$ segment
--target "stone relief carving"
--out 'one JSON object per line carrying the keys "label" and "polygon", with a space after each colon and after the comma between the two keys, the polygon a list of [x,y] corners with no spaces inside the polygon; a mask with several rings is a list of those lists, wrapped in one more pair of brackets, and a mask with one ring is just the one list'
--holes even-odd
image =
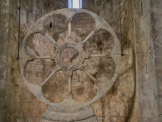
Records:
{"label": "stone relief carving", "polygon": [[[119,73],[119,69],[121,54],[120,43],[115,33],[109,24],[103,19],[94,13],[87,10],[81,9],[69,9],[65,8],[67,9],[62,9],[51,12],[39,19],[31,29],[26,35],[23,41],[21,46],[20,53],[21,59],[19,60],[19,64],[21,68],[21,73],[23,77],[24,82],[28,89],[40,100],[49,105],[47,110],[44,114],[41,121],[43,122],[54,121],[88,121],[93,122],[98,121],[94,114],[91,104],[95,102],[108,92],[115,82],[117,78]],[[55,102],[49,100],[44,94],[42,87],[48,82],[51,77],[55,75],[60,72],[66,72],[68,80],[67,84],[66,89],[68,89],[66,97],[63,101]],[[90,101],[83,102],[85,101],[80,102],[76,100],[73,94],[72,89],[73,79],[77,76],[74,74],[78,71],[80,75],[87,76],[94,82],[96,90],[95,94]],[[85,51],[84,46],[93,35],[100,30],[104,30],[111,34],[114,43],[111,52],[97,53],[90,54]],[[42,82],[38,84],[31,81],[28,77],[26,71],[29,62],[40,59],[46,59],[55,61],[55,66],[51,72]],[[90,71],[86,71],[85,69],[90,63],[91,59],[96,58],[103,58],[110,58],[114,64],[114,71],[111,78],[103,77],[98,79],[91,74]],[[55,50],[53,54],[49,55],[45,55],[37,56],[31,55],[27,52],[30,50],[26,47],[26,44],[33,35],[36,36],[40,34],[42,38],[39,39],[45,38],[49,40],[53,43]],[[95,25],[92,31],[83,39],[75,32],[72,31],[72,25],[73,17],[80,13],[85,13],[91,16],[94,20]],[[58,41],[50,35],[46,27],[46,22],[54,15],[63,15],[67,23],[67,31],[62,33],[58,35]]]}

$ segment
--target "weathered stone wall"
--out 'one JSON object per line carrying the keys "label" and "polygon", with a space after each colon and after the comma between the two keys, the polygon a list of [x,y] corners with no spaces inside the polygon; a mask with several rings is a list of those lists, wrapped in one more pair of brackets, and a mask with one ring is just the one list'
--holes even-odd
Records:
{"label": "weathered stone wall", "polygon": [[[122,25],[122,28],[120,28],[120,14],[119,5],[118,1],[105,1],[92,1],[88,3],[83,3],[83,8],[85,4],[88,5],[88,9],[98,14],[108,21],[115,31],[120,39],[121,31],[123,36],[122,39],[123,43],[124,53],[125,54],[122,58],[120,75],[116,83],[107,95],[95,103],[93,106],[94,111],[99,121],[119,121],[123,122],[129,120],[132,113],[133,108],[135,99],[135,66],[133,48],[133,41],[131,37],[128,37],[129,29],[129,25],[131,24],[129,16],[130,16],[132,11],[131,8],[122,9],[122,19],[125,20],[128,25]],[[23,86],[23,82],[20,74],[20,70],[18,65],[18,61],[16,60],[17,54],[14,50],[17,50],[17,27],[15,23],[19,22],[18,21],[17,14],[12,10],[17,10],[18,1],[14,1],[10,0],[11,5],[10,10],[12,17],[10,21],[10,38],[9,47],[8,66],[9,64],[8,71],[8,121],[28,121],[34,122],[39,121],[42,115],[45,111],[47,106],[35,98],[25,86]],[[49,12],[58,8],[63,8],[64,6],[55,7],[55,2],[49,1],[22,1],[21,18],[21,34],[23,38],[26,33],[35,21],[41,16]],[[61,75],[62,79],[57,79],[62,82],[58,82],[57,86],[62,85],[64,89],[59,89],[54,87],[53,89],[49,86],[56,85],[51,82],[44,87],[45,96],[50,99],[54,97],[53,101],[57,102],[63,99],[66,94],[66,84],[62,81],[67,80]],[[86,82],[83,85],[87,84],[85,87],[76,85],[74,87],[75,99],[83,102],[89,100],[95,93],[95,89],[93,89],[93,84],[87,79],[91,83],[89,87],[86,87],[89,85]],[[43,68],[41,63],[37,61],[38,68],[34,65],[30,66],[34,68],[33,70],[29,68],[29,74],[31,78],[43,78],[43,72],[47,73],[45,69],[41,73],[41,67]],[[46,41],[47,47],[45,47],[49,49],[45,49],[43,42],[40,43],[36,41],[31,47],[35,48],[38,54],[45,54],[49,52],[50,46],[51,44]],[[95,37],[91,39],[95,44],[99,45],[96,47],[101,53],[103,44],[98,43],[98,40],[103,38],[103,33],[98,33]],[[51,94],[54,92],[47,92],[47,90],[56,90],[55,94],[56,93],[63,93],[60,91],[64,90],[64,94],[61,98],[57,97],[62,95]],[[121,8],[124,8],[123,5],[127,6],[131,5],[131,1],[121,1]],[[82,22],[76,24],[87,27],[87,26],[84,24],[90,20],[85,18]],[[111,70],[109,68],[105,69],[101,69],[100,72],[106,71],[109,74]],[[88,49],[92,50],[91,49],[93,44],[89,43]],[[92,60],[92,66],[98,62]],[[50,67],[54,64],[49,63],[46,68]],[[100,74],[96,72],[96,77],[100,77]],[[138,115],[133,121],[138,121]],[[102,60],[103,64],[101,65],[105,65],[105,60]],[[37,70],[36,74],[30,72]],[[61,3],[64,4],[66,8],[67,4]],[[43,50],[39,49],[43,47]],[[127,11],[129,13],[126,15]],[[89,89],[90,86],[92,89]],[[100,63],[96,65],[100,65]],[[59,76],[56,77],[60,78]],[[91,64],[91,62],[88,63]],[[109,65],[109,63],[106,64]]]}
{"label": "weathered stone wall", "polygon": [[150,1],[144,0],[137,2],[133,2],[133,6],[134,10],[133,14],[134,16],[134,35],[136,54],[136,63],[137,75],[136,73],[137,78],[139,102],[140,112],[140,121],[152,122],[153,121],[157,122],[159,118],[157,108],[157,101],[156,96],[157,94],[155,70],[154,55],[153,42],[151,32],[152,34],[152,30],[150,25],[152,24],[151,20],[151,16],[150,9],[151,11]]}
{"label": "weathered stone wall", "polygon": [[[7,85],[7,105],[6,122],[39,122],[41,117],[45,111],[46,109],[46,105],[35,98],[27,88],[23,85],[23,81],[20,72],[20,70],[17,58],[17,52],[18,46],[17,48],[18,38],[17,39],[18,31],[18,4],[19,6],[18,0],[10,0],[9,3],[10,5],[9,10],[10,14],[10,18],[9,23],[10,23],[9,30],[9,34],[8,55],[8,67],[7,76],[8,80]],[[21,39],[23,39],[25,34],[36,20],[45,14],[56,9],[63,8],[67,6],[67,4],[66,0],[53,1],[53,0],[23,0],[21,3]]]}
{"label": "weathered stone wall", "polygon": [[6,92],[6,85],[7,85],[6,83],[7,79],[6,75],[7,65],[7,54],[8,50],[7,52],[8,46],[8,31],[9,27],[8,29],[9,23],[9,1],[7,0],[1,0],[0,3],[0,122],[5,122],[6,120],[6,106],[7,108],[6,103],[7,100],[6,95],[7,97]]}
{"label": "weathered stone wall", "polygon": [[[155,96],[159,97],[160,93],[160,87],[157,96],[156,87],[156,81],[154,65],[154,55],[151,32],[150,5],[149,1],[145,0],[121,0],[120,5],[118,0],[100,0],[86,1],[83,1],[83,8],[90,10],[104,18],[112,27],[116,33],[119,39],[122,43],[122,47],[124,52],[124,56],[122,56],[120,75],[113,87],[105,96],[92,105],[99,122],[129,122],[127,121],[136,122],[158,122],[157,104],[157,100]],[[46,110],[47,106],[36,98],[23,84],[22,77],[20,73],[20,69],[17,58],[17,50],[18,18],[18,0],[0,1],[0,13],[1,35],[0,40],[2,48],[0,48],[0,61],[3,60],[0,64],[0,122],[39,122],[41,117]],[[22,39],[34,22],[42,16],[51,11],[61,8],[67,8],[67,0],[22,0],[21,17],[21,39]],[[58,102],[63,100],[67,94],[66,73],[61,72],[57,74],[57,76],[53,78],[43,87],[46,98],[47,98],[54,102]],[[73,93],[76,100],[82,102],[86,101],[92,98],[96,92],[94,85],[94,83],[83,74],[75,72]],[[27,71],[29,76],[34,82],[41,81],[52,71],[50,70],[56,63],[48,61],[36,61],[28,67]],[[88,51],[93,52],[104,52],[107,48],[111,49],[113,45],[112,41],[108,41],[104,38],[112,39],[109,34],[102,32],[98,32],[89,42],[85,48]],[[111,60],[95,60],[86,63],[90,66],[86,68],[93,72],[95,77],[100,79],[105,78],[99,73],[104,73],[111,78],[111,74],[113,71],[113,64]],[[28,43],[28,48],[33,55],[37,54],[41,55],[48,54],[53,54],[54,51],[51,42],[38,35],[34,37],[33,43]],[[74,34],[75,38],[80,39],[84,37],[86,32],[87,33],[91,31],[87,28],[92,28],[91,24],[94,24],[89,17],[84,17],[81,15],[76,17],[73,25],[79,29],[76,29]],[[60,30],[55,33],[64,31],[67,27],[63,25],[64,19],[63,18],[57,23],[62,23],[58,27]],[[8,50],[7,71],[7,81],[5,76],[6,68],[6,58],[7,52]],[[47,25],[53,31],[51,26],[58,26],[54,23]],[[57,79],[59,82],[54,83],[52,79]],[[52,36],[56,39],[60,38],[56,35]],[[5,16],[6,13],[10,13],[9,16]],[[159,101],[159,112],[160,110],[160,98]],[[76,35],[81,31],[81,35]],[[80,30],[83,26],[84,31]],[[120,25],[120,15],[121,17],[121,25]],[[160,75],[157,76],[160,80]],[[157,28],[160,33],[160,29],[156,27]],[[64,36],[65,32],[61,35]],[[121,7],[121,12],[119,8],[119,7]],[[9,22],[9,28],[7,22]],[[9,30],[8,34],[7,34],[8,28]],[[98,49],[95,51],[92,49]],[[159,48],[160,41],[158,45]]]}
{"label": "weathered stone wall", "polygon": [[[95,0],[93,1],[89,1],[89,3],[83,2],[83,8],[85,4],[85,8],[90,10],[96,13],[105,19],[112,27],[118,36],[119,39],[122,45],[124,56],[122,56],[121,67],[119,78],[111,91],[104,97],[100,100],[94,104],[95,109],[94,109],[97,116],[98,116],[99,120],[107,122],[112,121],[122,121],[120,122],[129,121],[138,122],[138,113],[136,110],[137,114],[132,116],[135,103],[135,84],[136,86],[135,79],[135,62],[133,42],[134,41],[132,37],[130,36],[133,34],[131,29],[132,9],[131,7],[132,5],[131,1],[124,1],[126,0],[122,0],[120,4],[118,0],[114,1],[112,0],[108,1],[100,0]],[[122,25],[120,25],[120,20],[121,22]]]}
{"label": "weathered stone wall", "polygon": [[[157,88],[155,70],[154,55],[153,42],[151,33],[153,32],[150,25],[152,24],[151,20],[151,16],[150,9],[151,11],[150,1],[145,0],[133,1],[135,0],[126,1],[122,0],[124,1],[121,1],[122,28],[123,40],[123,44],[127,43],[126,42],[125,38],[131,43],[127,45],[130,45],[127,47],[123,46],[124,50],[132,47],[129,47],[131,44],[132,45],[134,54],[135,65],[136,81],[136,96],[134,100],[134,108],[132,116],[131,121],[140,121],[145,122],[151,121],[149,122],[156,121],[154,122],[160,121],[158,111],[157,106],[159,99],[156,99],[157,94]],[[115,31],[116,33],[120,34],[119,17],[119,1],[108,1],[96,0],[88,3],[84,8],[89,9],[102,16],[109,22]],[[153,1],[159,6],[160,6],[157,2]],[[139,120],[135,119],[137,118],[141,118]],[[110,4],[106,4],[107,1]],[[158,11],[159,14],[159,8],[157,11]],[[115,22],[115,24],[112,23]],[[84,1],[83,4],[84,6]],[[107,13],[112,13],[110,14]],[[124,69],[123,67],[122,70]]]}
{"label": "weathered stone wall", "polygon": [[155,62],[156,71],[157,85],[157,92],[156,99],[158,102],[158,107],[159,113],[158,115],[160,119],[161,122],[162,120],[162,60],[161,56],[162,52],[162,27],[161,29],[162,25],[162,1],[160,0],[156,0],[158,1],[151,0],[151,4],[152,12],[151,10],[152,24],[152,30],[153,34],[152,32],[154,46]]}

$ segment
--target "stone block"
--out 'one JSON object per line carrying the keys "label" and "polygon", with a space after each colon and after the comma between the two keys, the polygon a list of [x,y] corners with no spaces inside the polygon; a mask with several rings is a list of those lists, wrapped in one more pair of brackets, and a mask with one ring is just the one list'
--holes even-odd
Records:
{"label": "stone block", "polygon": [[[159,97],[158,102],[158,106],[161,110],[162,108],[162,97]],[[162,95],[161,94],[161,96],[162,96]]]}
{"label": "stone block", "polygon": [[160,69],[158,70],[162,69],[162,57],[156,57],[155,60],[156,70],[157,70]]}
{"label": "stone block", "polygon": [[153,36],[154,41],[153,39],[154,44],[154,48],[157,46],[161,46],[162,44],[162,29],[160,28],[155,28]]}
{"label": "stone block", "polygon": [[[156,69],[156,76],[159,77],[160,76],[161,78],[162,74],[162,69]],[[162,79],[160,79],[158,80],[162,80]]]}
{"label": "stone block", "polygon": [[162,115],[157,116],[159,117],[159,121],[161,122],[162,120]]}
{"label": "stone block", "polygon": [[[160,6],[160,8],[156,7],[154,7],[153,6],[152,11],[155,15],[162,15],[162,11],[161,13],[162,9]],[[160,5],[160,4],[159,3],[159,5]]]}
{"label": "stone block", "polygon": [[32,109],[32,116],[36,117],[39,116],[40,116],[39,108],[35,109]]}
{"label": "stone block", "polygon": [[157,1],[153,0],[151,2],[152,7],[155,8],[161,8],[162,4],[162,1],[160,0],[155,0]]}
{"label": "stone block", "polygon": [[25,116],[28,117],[32,116],[31,109],[27,109],[23,110]]}
{"label": "stone block", "polygon": [[162,56],[162,46],[160,45],[154,45],[154,49],[155,55],[157,58]]}
{"label": "stone block", "polygon": [[[154,115],[152,109],[151,101],[149,100],[144,100],[139,102],[141,102],[141,108],[142,106],[141,111],[141,116],[143,117],[147,117],[145,118],[150,117],[151,119]],[[143,108],[145,109],[142,109]]]}
{"label": "stone block", "polygon": [[21,117],[17,117],[16,120],[16,122],[24,122],[25,120],[25,118]]}
{"label": "stone block", "polygon": [[6,122],[5,113],[1,113],[0,111],[0,122]]}
{"label": "stone block", "polygon": [[158,88],[158,94],[162,94],[162,86],[158,86],[157,90]]}
{"label": "stone block", "polygon": [[162,76],[160,75],[161,76],[157,76],[157,85],[158,87],[162,86]]}
{"label": "stone block", "polygon": [[[153,16],[156,22],[162,22],[162,16],[160,15],[155,13],[154,16]],[[158,25],[157,27],[159,27]]]}
{"label": "stone block", "polygon": [[155,118],[151,117],[143,117],[141,120],[141,122],[154,122],[153,119]]}
{"label": "stone block", "polygon": [[30,109],[30,103],[29,102],[25,102],[24,104],[23,102],[23,110]]}

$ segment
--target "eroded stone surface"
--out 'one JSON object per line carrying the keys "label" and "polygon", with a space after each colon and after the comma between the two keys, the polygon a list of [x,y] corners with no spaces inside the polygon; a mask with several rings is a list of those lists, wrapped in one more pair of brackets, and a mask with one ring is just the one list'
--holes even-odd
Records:
{"label": "eroded stone surface", "polygon": [[[123,36],[123,41],[122,45],[124,49],[124,55],[121,62],[121,70],[119,79],[110,92],[101,99],[96,102],[93,106],[94,111],[99,121],[112,122],[124,122],[131,118],[132,122],[139,122],[138,109],[139,102],[142,112],[141,117],[143,121],[157,122],[156,121],[157,114],[153,115],[154,104],[152,102],[154,99],[154,95],[149,95],[153,93],[151,92],[154,80],[155,81],[155,75],[152,68],[148,67],[149,66],[153,67],[152,61],[153,57],[148,61],[149,53],[146,57],[147,48],[146,48],[148,37],[142,36],[146,34],[145,30],[150,30],[142,25],[148,25],[145,22],[145,6],[149,4],[143,4],[144,8],[141,8],[141,0],[134,0],[133,2],[128,0],[122,0],[121,5],[123,10],[122,15],[123,24],[122,28]],[[7,73],[8,77],[7,87],[7,104],[8,106],[7,121],[15,122],[20,121],[35,122],[39,122],[44,112],[46,111],[47,105],[41,102],[27,90],[23,84],[18,63],[16,59],[17,55],[16,51],[17,49],[17,24],[18,22],[16,13],[18,1],[10,0],[10,33],[9,42],[8,69]],[[24,0],[22,3],[21,33],[23,38],[30,26],[39,18],[43,15],[55,9],[66,7],[66,1],[62,0],[57,1],[43,0],[42,1],[36,0]],[[88,1],[83,3],[84,7],[98,14],[106,19],[111,25],[120,39],[120,27],[119,20],[120,14],[118,1],[107,1],[95,0],[93,1]],[[89,100],[94,96],[96,87],[95,87],[94,83],[83,74],[75,72],[75,83],[73,92],[76,94],[75,99],[83,102]],[[101,80],[106,77],[111,78],[113,70],[113,63],[110,58],[109,60],[102,59],[87,61],[88,66],[87,69],[96,77]],[[38,60],[30,66],[28,74],[31,79],[36,83],[38,83],[42,81],[50,74],[51,70],[47,71],[55,66],[55,62],[47,60],[43,61]],[[63,86],[63,88],[53,87],[49,87],[50,85],[46,84],[44,90],[47,95],[46,97],[53,100],[59,101],[63,100],[67,93],[66,80],[66,74],[64,78],[61,73],[56,74],[60,82],[55,84],[52,79],[48,83],[54,86],[54,85]],[[29,43],[28,48],[33,55],[39,54],[40,55],[48,54],[52,55],[55,53],[55,49],[51,42],[42,38],[36,37],[36,38],[33,44]],[[103,51],[114,46],[110,41],[104,44],[97,40],[99,40],[106,36],[109,37],[107,33],[103,36],[99,35],[95,36],[96,43],[88,42],[85,48],[93,46],[93,48],[88,48],[88,51],[94,53]],[[135,53],[134,46],[137,46],[138,61],[137,62],[139,71],[138,79],[141,83],[136,91],[137,94],[141,93],[140,99],[135,98],[135,76],[134,67],[135,69],[134,57]],[[84,27],[86,21],[75,23],[80,27]],[[56,33],[64,31],[68,26],[59,26],[61,29]],[[64,32],[62,36],[58,38],[56,34],[52,36],[57,40],[64,37]],[[84,35],[88,30],[81,31],[81,29],[76,29]],[[106,72],[104,75],[98,74],[99,67],[101,72]],[[153,11],[160,13],[155,7]],[[137,45],[134,44],[133,40],[136,40]],[[60,23],[60,25],[64,22],[63,18]],[[94,23],[87,19],[87,22]],[[161,75],[157,78],[160,81]],[[56,94],[51,94],[54,90]],[[110,65],[109,67],[105,67],[105,65]],[[155,41],[159,41],[156,37]],[[148,66],[147,62],[151,62]],[[81,79],[79,83],[77,79]],[[89,25],[90,29],[93,26]],[[158,82],[159,86],[162,83]],[[147,77],[149,71],[149,78]],[[56,25],[53,22],[52,25]],[[150,80],[152,83],[150,86]],[[5,1],[1,6],[4,5]],[[159,47],[156,49],[160,50]],[[47,92],[48,90],[52,92]],[[62,95],[62,90],[64,95]],[[159,4],[155,6],[161,5]]]}

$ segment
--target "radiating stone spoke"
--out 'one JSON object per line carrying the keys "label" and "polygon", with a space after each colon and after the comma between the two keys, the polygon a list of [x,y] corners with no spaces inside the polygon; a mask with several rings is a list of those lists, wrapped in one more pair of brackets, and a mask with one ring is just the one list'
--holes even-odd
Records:
{"label": "radiating stone spoke", "polygon": [[71,21],[68,21],[68,37],[72,36],[71,35]]}
{"label": "radiating stone spoke", "polygon": [[58,45],[56,41],[50,36],[46,33],[45,32],[45,36],[53,42],[56,48],[58,47]]}
{"label": "radiating stone spoke", "polygon": [[90,79],[94,81],[96,85],[99,84],[99,81],[92,75],[84,70],[81,71],[86,74]]}
{"label": "radiating stone spoke", "polygon": [[37,56],[33,58],[36,59],[49,59],[54,60],[55,58],[56,57],[48,56]]}
{"label": "radiating stone spoke", "polygon": [[107,54],[103,53],[104,54],[87,54],[83,57],[86,59],[92,58],[105,57],[112,57]]}
{"label": "radiating stone spoke", "polygon": [[55,70],[53,70],[53,71],[41,84],[40,86],[43,86],[54,74],[60,70],[62,69],[58,68],[58,67],[57,65]]}
{"label": "radiating stone spoke", "polygon": [[27,56],[25,57],[21,57],[19,58],[24,58],[28,60],[28,61],[32,61],[38,59],[49,59],[54,60],[55,58],[56,57],[48,56]]}
{"label": "radiating stone spoke", "polygon": [[111,58],[114,56],[121,56],[121,54],[112,54],[114,55],[110,54],[102,53],[104,54],[91,54],[85,55],[85,59],[92,58],[104,57]]}
{"label": "radiating stone spoke", "polygon": [[95,57],[93,58],[98,57],[103,57],[112,58],[112,56],[121,56],[121,54],[112,54],[114,55],[106,53],[102,53],[100,54],[90,54],[86,57],[91,58]]}
{"label": "radiating stone spoke", "polygon": [[69,72],[68,84],[69,86],[68,85],[69,93],[68,97],[72,98],[72,78],[73,72]]}
{"label": "radiating stone spoke", "polygon": [[86,42],[95,34],[96,30],[92,30],[94,31],[90,31],[92,32],[88,34],[88,36],[80,43],[85,43]]}
{"label": "radiating stone spoke", "polygon": [[[108,57],[108,54],[103,54],[105,53],[101,54],[90,54],[90,57]],[[110,56],[109,55],[109,57],[110,57]]]}
{"label": "radiating stone spoke", "polygon": [[54,60],[55,58],[56,57],[48,56],[37,56],[32,58],[35,60],[36,59],[49,59]]}

